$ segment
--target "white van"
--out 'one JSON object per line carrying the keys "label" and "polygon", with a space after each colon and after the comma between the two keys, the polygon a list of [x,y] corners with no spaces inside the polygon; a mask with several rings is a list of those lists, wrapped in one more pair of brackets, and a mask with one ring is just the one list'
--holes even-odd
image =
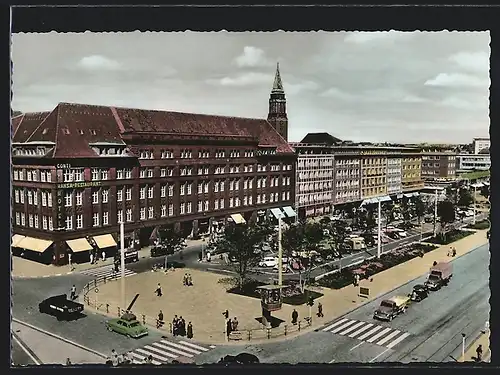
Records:
{"label": "white van", "polygon": [[278,263],[277,258],[276,258],[272,256],[267,256],[263,258],[258,264],[259,267],[275,267],[277,264]]}

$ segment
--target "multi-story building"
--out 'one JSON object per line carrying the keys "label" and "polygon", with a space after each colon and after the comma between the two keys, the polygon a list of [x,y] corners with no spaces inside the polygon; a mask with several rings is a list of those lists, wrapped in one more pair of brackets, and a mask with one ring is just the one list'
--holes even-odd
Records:
{"label": "multi-story building", "polygon": [[414,191],[424,188],[424,183],[422,173],[422,156],[418,150],[410,148],[408,148],[402,157],[401,163],[402,165],[402,187],[403,191]]}
{"label": "multi-story building", "polygon": [[335,205],[339,205],[347,203],[354,202],[361,200],[361,158],[359,154],[355,149],[347,147],[336,147],[335,152],[335,179],[334,202]]}
{"label": "multi-story building", "polygon": [[489,149],[490,147],[490,138],[473,138],[473,146],[474,154],[478,154],[484,149]]}
{"label": "multi-story building", "polygon": [[38,259],[58,265],[65,264],[69,253],[87,257],[90,250],[116,247],[120,222],[124,222],[127,245],[141,246],[147,244],[154,229],[164,225],[171,225],[185,234],[199,235],[228,220],[242,222],[267,209],[292,206],[295,201],[295,164],[297,158],[294,151],[267,120],[61,103],[53,111],[33,114],[27,113],[13,119],[14,134],[12,146],[13,174],[12,214],[14,235],[12,245],[38,255]]}
{"label": "multi-story building", "polygon": [[402,191],[402,159],[401,155],[388,155],[387,160],[387,194],[389,195],[396,194],[400,194]]}
{"label": "multi-story building", "polygon": [[426,180],[439,179],[446,179],[451,180],[456,178],[456,153],[452,150],[444,148],[434,147],[426,147],[421,150],[422,167],[421,168],[422,178]]}
{"label": "multi-story building", "polygon": [[[457,165],[457,172],[462,172],[478,170],[489,170],[491,165],[490,155],[485,153],[484,154],[460,154],[456,155]],[[481,152],[485,151],[484,148]]]}
{"label": "multi-story building", "polygon": [[378,196],[382,196],[387,194],[387,156],[385,155],[377,149],[364,148],[360,151],[362,156],[361,163],[361,198],[364,199],[370,198]]}

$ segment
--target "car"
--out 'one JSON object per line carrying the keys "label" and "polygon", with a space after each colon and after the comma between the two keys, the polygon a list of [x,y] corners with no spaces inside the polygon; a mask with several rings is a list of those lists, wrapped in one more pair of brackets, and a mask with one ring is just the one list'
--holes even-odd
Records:
{"label": "car", "polygon": [[403,238],[408,236],[407,232],[403,230],[399,229],[395,231],[397,232],[395,233],[397,233],[399,237],[403,237]]}
{"label": "car", "polygon": [[132,338],[138,338],[149,335],[148,329],[145,327],[137,320],[135,315],[130,313],[126,313],[119,318],[108,320],[105,324],[107,329],[111,332],[115,332],[126,336]]}
{"label": "car", "polygon": [[80,303],[70,300],[68,300],[66,294],[63,294],[54,296],[48,298],[39,303],[39,312],[45,314],[51,315],[56,317],[58,321],[65,320],[72,320],[77,318],[81,316],[84,309],[84,305]]}
{"label": "car", "polygon": [[419,302],[428,297],[429,293],[428,289],[425,285],[421,284],[416,284],[413,288],[412,292],[409,295],[412,301]]}
{"label": "car", "polygon": [[[138,262],[139,260],[139,255],[138,251],[133,248],[129,248],[125,249],[125,263]],[[121,255],[120,250],[116,253],[115,258],[117,260],[119,260]]]}
{"label": "car", "polygon": [[263,258],[258,264],[259,267],[269,267],[271,268],[276,266],[277,264],[277,259],[273,256],[267,256]]}
{"label": "car", "polygon": [[236,364],[251,364],[260,363],[258,357],[252,354],[248,353],[241,353],[235,356],[231,355],[227,355],[220,360],[219,363]]}

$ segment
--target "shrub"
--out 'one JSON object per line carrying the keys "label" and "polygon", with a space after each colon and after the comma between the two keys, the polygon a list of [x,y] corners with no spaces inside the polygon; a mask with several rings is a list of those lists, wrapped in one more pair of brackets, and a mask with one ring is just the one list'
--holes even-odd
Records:
{"label": "shrub", "polygon": [[441,234],[435,237],[430,238],[427,242],[435,243],[441,245],[446,245],[459,240],[473,234],[473,232],[463,231],[462,231],[454,229],[443,235]]}
{"label": "shrub", "polygon": [[487,220],[483,220],[481,221],[475,223],[477,224],[472,224],[466,227],[468,227],[468,228],[481,230],[490,228],[490,222]]}

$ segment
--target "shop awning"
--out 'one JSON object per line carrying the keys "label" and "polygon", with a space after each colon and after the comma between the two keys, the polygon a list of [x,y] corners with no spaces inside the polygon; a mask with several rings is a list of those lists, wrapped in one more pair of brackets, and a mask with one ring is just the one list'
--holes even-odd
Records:
{"label": "shop awning", "polygon": [[92,246],[89,243],[86,238],[78,238],[80,239],[75,239],[66,241],[67,244],[73,252],[80,252],[92,250]]}
{"label": "shop awning", "polygon": [[25,236],[17,234],[14,234],[12,237],[12,241],[11,246],[14,247],[18,247],[19,242],[23,240],[25,237]]}
{"label": "shop awning", "polygon": [[19,242],[18,241],[17,247],[41,253],[42,253],[49,248],[48,247],[53,243],[53,241],[34,238],[32,237],[26,237]]}
{"label": "shop awning", "polygon": [[276,219],[282,219],[286,217],[282,210],[279,208],[273,208],[270,210],[273,215]]}
{"label": "shop awning", "polygon": [[102,249],[105,248],[116,246],[117,244],[112,235],[110,234],[106,234],[104,235],[94,236],[93,238],[95,241],[98,247]]}
{"label": "shop awning", "polygon": [[231,214],[230,216],[235,223],[238,224],[246,223],[246,221],[242,215],[238,213],[234,214]]}
{"label": "shop awning", "polygon": [[291,206],[287,206],[283,208],[283,210],[288,217],[295,217],[296,215],[296,214],[292,207]]}

